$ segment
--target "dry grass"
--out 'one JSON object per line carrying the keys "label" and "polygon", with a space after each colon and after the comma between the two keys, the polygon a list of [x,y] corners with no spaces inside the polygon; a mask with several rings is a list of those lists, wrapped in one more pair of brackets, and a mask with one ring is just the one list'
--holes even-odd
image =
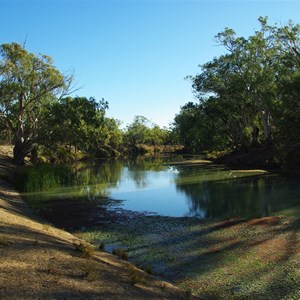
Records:
{"label": "dry grass", "polygon": [[135,267],[134,266],[129,264],[127,268],[128,272],[129,283],[132,285],[141,284],[139,283],[144,283],[146,279],[146,274],[139,270]]}
{"label": "dry grass", "polygon": [[9,246],[11,243],[8,236],[3,234],[1,234],[0,237],[0,247],[2,247]]}
{"label": "dry grass", "polygon": [[95,251],[95,247],[92,245],[83,241],[78,240],[74,240],[73,242],[73,246],[74,246],[76,250],[82,253],[83,257],[87,258],[92,257]]}

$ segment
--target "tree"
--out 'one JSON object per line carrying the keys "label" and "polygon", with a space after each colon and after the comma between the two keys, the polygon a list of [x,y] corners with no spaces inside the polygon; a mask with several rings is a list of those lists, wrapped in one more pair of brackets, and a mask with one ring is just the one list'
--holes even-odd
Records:
{"label": "tree", "polygon": [[175,118],[174,129],[188,150],[194,151],[216,149],[220,147],[236,149],[241,153],[249,153],[264,152],[267,156],[261,155],[262,163],[271,162],[274,158],[274,154],[287,164],[291,166],[299,166],[300,134],[299,126],[300,114],[299,107],[300,91],[299,87],[300,73],[300,25],[295,25],[291,20],[285,27],[269,26],[267,17],[259,17],[260,29],[247,38],[237,37],[235,31],[227,28],[216,36],[217,42],[226,49],[226,53],[202,65],[200,73],[191,77],[193,90],[199,100],[199,104],[193,104],[189,103],[182,107],[180,112]]}
{"label": "tree", "polygon": [[167,144],[168,139],[169,137],[169,133],[167,129],[165,128],[160,128],[158,125],[154,124],[153,123],[152,128],[149,128],[149,135],[146,139],[146,143],[149,144],[159,146]]}
{"label": "tree", "polygon": [[122,141],[122,133],[119,127],[120,123],[114,119],[105,117],[105,113],[108,108],[108,102],[103,99],[97,100],[92,97],[88,98],[84,97],[66,97],[48,104],[44,117],[47,126],[43,127],[41,131],[47,128],[46,132],[41,133],[40,136],[45,136],[47,133],[47,138],[39,141],[45,147],[55,152],[62,147],[70,149],[68,154],[73,150],[79,150],[84,153],[103,156],[116,155],[117,150]]}
{"label": "tree", "polygon": [[38,129],[43,126],[43,120],[40,118],[45,104],[52,101],[57,97],[68,94],[72,81],[72,76],[62,75],[53,65],[51,57],[41,54],[37,56],[29,52],[20,45],[16,43],[4,44],[0,46],[0,116],[1,120],[12,133],[14,137],[14,147],[13,151],[14,159],[18,164],[23,164],[25,156],[35,147],[38,136]]}
{"label": "tree", "polygon": [[230,123],[234,122],[234,118],[229,117],[228,110],[225,104],[227,104],[212,96],[210,98],[203,102],[197,104],[190,102],[184,105],[175,117],[173,125],[173,131],[178,137],[180,143],[184,145],[186,151],[196,153],[205,150],[216,150],[225,148],[233,143],[235,135],[234,126]]}
{"label": "tree", "polygon": [[272,136],[272,130],[274,130],[274,123],[273,116],[278,106],[280,100],[280,96],[278,83],[282,70],[281,64],[282,58],[281,52],[282,46],[277,37],[275,27],[272,27],[267,24],[267,18],[259,18],[261,28],[253,35],[247,38],[241,37],[237,37],[233,30],[227,28],[216,36],[216,39],[219,44],[225,47],[227,53],[216,58],[212,61],[201,66],[201,73],[192,77],[193,87],[199,99],[204,102],[213,97],[219,101],[215,105],[217,113],[223,112],[219,117],[227,130],[227,134],[235,146],[239,148],[247,148],[251,145],[257,145],[261,143],[265,146],[271,145],[273,141]]}
{"label": "tree", "polygon": [[175,116],[173,124],[173,131],[178,137],[180,143],[184,146],[187,151],[191,152],[195,152],[199,151],[200,147],[199,142],[200,142],[199,131],[203,128],[199,123],[200,118],[199,117],[199,108],[198,104],[190,102],[181,107],[180,113]]}
{"label": "tree", "polygon": [[275,115],[276,119],[275,119],[277,131],[276,132],[276,145],[280,154],[280,157],[284,165],[289,168],[296,169],[300,167],[300,159],[299,155],[300,147],[300,131],[299,127],[300,121],[300,42],[300,24],[295,24],[290,20],[287,25],[279,28],[276,28],[275,33],[282,46],[281,50],[282,64],[281,63],[282,68],[279,86],[280,84],[280,100]]}
{"label": "tree", "polygon": [[149,128],[148,126],[150,122],[149,121],[146,117],[142,116],[135,116],[135,117],[132,123],[127,126],[125,136],[125,141],[127,142],[128,146],[132,148],[136,146],[138,144],[144,144],[149,136]]}
{"label": "tree", "polygon": [[165,146],[170,143],[170,132],[165,128],[161,128],[157,125],[153,123],[143,116],[136,116],[131,124],[128,125],[124,134],[124,139],[125,145],[135,152],[158,152],[165,148],[160,146]]}
{"label": "tree", "polygon": [[[107,109],[108,103],[102,99],[99,101],[93,98],[79,97],[66,97],[48,104],[47,109],[43,112],[47,115],[43,116],[46,119],[47,129],[50,129],[47,140],[41,140],[40,142],[46,146],[55,148],[59,145],[67,146],[71,149],[72,147],[85,151],[90,147],[89,137],[94,129],[101,127],[104,121],[105,110]],[[46,132],[40,135],[45,136]]]}

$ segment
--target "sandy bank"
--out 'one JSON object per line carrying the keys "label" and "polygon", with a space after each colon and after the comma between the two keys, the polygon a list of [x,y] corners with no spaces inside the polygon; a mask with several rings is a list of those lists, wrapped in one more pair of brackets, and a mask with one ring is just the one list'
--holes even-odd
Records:
{"label": "sandy bank", "polygon": [[[160,281],[153,277],[134,267],[129,263],[107,253],[94,250],[88,245],[69,233],[54,227],[35,216],[13,187],[6,180],[0,179],[0,254],[1,258],[0,265],[0,299],[129,299],[187,299],[188,293],[180,290],[171,284]],[[1,177],[13,176],[14,167],[10,159],[1,155],[0,162]]]}

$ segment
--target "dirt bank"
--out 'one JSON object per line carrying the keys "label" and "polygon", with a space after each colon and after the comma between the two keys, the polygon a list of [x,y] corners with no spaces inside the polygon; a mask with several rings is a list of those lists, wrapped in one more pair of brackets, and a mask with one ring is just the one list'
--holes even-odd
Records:
{"label": "dirt bank", "polygon": [[197,299],[190,295],[190,291],[183,291],[168,283],[159,280],[134,267],[127,262],[109,254],[95,250],[88,244],[67,232],[56,228],[34,215],[31,210],[23,201],[12,185],[2,178],[13,178],[15,167],[10,158],[5,155],[11,154],[11,148],[1,148],[0,155],[0,214],[0,299],[130,299]]}
{"label": "dirt bank", "polygon": [[[93,220],[73,235],[53,227],[36,217],[21,199],[19,195],[5,182],[0,182],[0,253],[1,257],[0,290],[0,299],[191,299],[191,291],[201,299],[300,299],[300,217],[270,216],[257,219],[239,219],[202,221],[196,218],[176,218],[157,216],[147,216],[133,212],[117,210],[115,212],[99,211],[94,224]],[[120,247],[128,257],[129,261],[153,274],[178,286],[181,290],[147,275],[126,262],[106,253],[95,251],[80,239],[100,245],[109,252]],[[14,178],[14,167],[9,160],[2,161],[0,155],[0,174]],[[64,228],[73,228],[78,220],[74,219],[74,224],[70,224],[71,211],[67,210],[63,220],[67,220],[66,224],[58,222],[57,218],[50,219],[52,223]],[[204,160],[183,162],[187,164],[210,164]],[[286,215],[300,215],[294,211]]]}

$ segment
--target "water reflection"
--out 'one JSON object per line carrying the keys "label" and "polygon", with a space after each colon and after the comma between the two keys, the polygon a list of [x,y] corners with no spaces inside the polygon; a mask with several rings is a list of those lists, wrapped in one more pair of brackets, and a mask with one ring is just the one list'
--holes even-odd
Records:
{"label": "water reflection", "polygon": [[86,164],[84,163],[79,163],[71,165],[60,165],[56,166],[48,165],[40,165],[24,169],[19,176],[19,187],[31,204],[45,206],[49,200],[50,201],[62,199],[87,201],[94,202],[109,195],[108,189],[117,186],[122,176],[122,172],[124,168],[123,163],[116,161],[112,164],[107,162],[103,163],[95,162]]}
{"label": "water reflection", "polygon": [[83,207],[92,206],[97,207],[107,198],[122,200],[122,208],[140,211],[150,211],[169,216],[198,216],[202,218],[260,217],[272,214],[279,214],[300,215],[300,190],[299,179],[285,177],[277,174],[263,173],[256,170],[249,172],[227,170],[214,165],[200,164],[187,166],[183,165],[169,164],[184,158],[175,156],[161,157],[139,157],[129,160],[117,160],[101,162],[79,163],[73,165],[57,166],[43,165],[25,169],[18,182],[23,183],[21,188],[28,201],[38,209],[58,212],[62,205],[66,207]]}
{"label": "water reflection", "polygon": [[[188,178],[181,174],[176,179],[176,184],[177,190],[185,195],[189,209],[189,216],[199,216],[202,218],[218,218],[222,219],[234,217],[243,217],[247,218],[268,216],[272,214],[281,213],[288,210],[296,216],[299,212],[299,194],[300,196],[299,182],[293,181],[277,174],[255,174],[251,175],[237,172],[232,176],[225,171],[218,171],[213,174],[202,174]],[[294,208],[294,213],[290,210]]]}
{"label": "water reflection", "polygon": [[158,172],[167,170],[169,167],[163,164],[166,162],[167,157],[155,156],[151,156],[147,157],[143,156],[137,156],[137,157],[124,161],[124,166],[127,172],[127,179],[132,180],[135,184],[136,188],[139,189],[146,188],[150,183],[150,177],[148,173],[149,171]]}

